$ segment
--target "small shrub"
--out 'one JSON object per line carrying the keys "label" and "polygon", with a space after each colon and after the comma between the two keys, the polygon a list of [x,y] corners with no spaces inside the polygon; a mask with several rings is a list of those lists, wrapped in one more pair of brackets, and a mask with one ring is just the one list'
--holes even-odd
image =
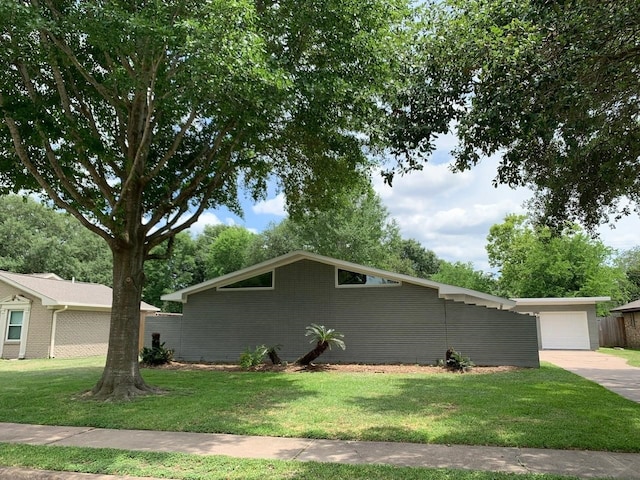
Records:
{"label": "small shrub", "polygon": [[264,358],[267,354],[269,349],[263,345],[255,347],[255,351],[248,348],[241,354],[239,362],[242,369],[249,369],[255,367],[259,365],[263,362]]}
{"label": "small shrub", "polygon": [[165,343],[160,344],[160,345],[149,348],[150,347],[145,347],[141,350],[140,355],[142,364],[152,366],[165,364],[171,362],[173,359],[174,351],[171,349],[165,348]]}
{"label": "small shrub", "polygon": [[445,361],[446,367],[452,370],[462,372],[470,370],[475,365],[468,356],[467,358],[452,348],[449,348],[446,353],[446,359]]}
{"label": "small shrub", "polygon": [[274,345],[276,346],[271,346],[266,348],[266,354],[274,365],[280,365],[283,363],[278,354],[277,351],[281,349],[283,345]]}

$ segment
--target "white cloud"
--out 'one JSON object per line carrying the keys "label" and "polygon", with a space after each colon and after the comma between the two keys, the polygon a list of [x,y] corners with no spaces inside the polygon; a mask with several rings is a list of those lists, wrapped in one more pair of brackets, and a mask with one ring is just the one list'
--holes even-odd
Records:
{"label": "white cloud", "polygon": [[200,234],[204,230],[205,226],[210,225],[217,225],[223,223],[216,214],[211,211],[206,211],[200,215],[199,219],[190,227],[189,231],[194,235]]}
{"label": "white cloud", "polygon": [[513,190],[503,186],[494,189],[492,183],[498,163],[498,159],[486,159],[471,170],[459,173],[452,173],[449,163],[426,164],[423,170],[396,178],[392,187],[383,184],[381,180],[376,179],[373,184],[392,216],[397,220],[404,238],[414,238],[433,251],[440,257],[450,261],[473,262],[476,268],[488,269],[485,247],[487,235],[491,226],[502,221],[506,214],[524,212],[523,203],[532,194],[526,189]]}
{"label": "white cloud", "polygon": [[[505,185],[493,186],[493,180],[496,175],[499,159],[495,157],[485,159],[471,170],[460,173],[452,173],[448,163],[427,163],[423,170],[395,178],[392,187],[386,186],[378,176],[374,176],[374,187],[400,228],[403,237],[416,239],[426,248],[434,251],[439,257],[449,261],[473,262],[476,268],[488,271],[489,267],[485,248],[487,236],[492,225],[502,222],[508,213],[527,213],[523,204],[535,194],[527,188],[511,189]],[[620,250],[629,249],[639,244],[640,218],[635,214],[617,221],[614,230],[607,225],[601,226],[598,230],[601,240],[607,245]],[[440,149],[436,154],[443,156],[444,152]],[[444,138],[443,144],[449,143]]]}
{"label": "white cloud", "polygon": [[285,198],[283,193],[279,193],[276,197],[260,202],[256,204],[251,207],[253,212],[257,214],[261,214],[272,215],[279,217],[286,217],[285,202]]}

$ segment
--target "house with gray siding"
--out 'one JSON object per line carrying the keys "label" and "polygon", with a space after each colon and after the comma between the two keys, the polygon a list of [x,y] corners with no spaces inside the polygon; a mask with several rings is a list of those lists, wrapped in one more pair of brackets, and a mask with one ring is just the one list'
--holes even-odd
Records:
{"label": "house with gray siding", "polygon": [[282,360],[293,361],[311,348],[304,329],[312,322],[343,332],[347,348],[328,351],[321,356],[322,363],[400,363],[433,364],[444,357],[449,346],[469,357],[478,365],[509,365],[531,367],[539,367],[536,322],[535,316],[512,312],[513,301],[471,290],[377,269],[301,251],[297,251],[221,277],[163,296],[162,300],[183,302],[183,316],[155,316],[146,318],[145,343],[150,345],[152,332],[158,332],[168,348],[174,349],[176,358],[190,361],[237,362],[242,351],[260,345],[283,345],[279,353]]}
{"label": "house with gray siding", "polygon": [[[55,274],[17,274],[0,270],[0,359],[58,358],[77,357],[96,355],[106,355],[108,345],[112,299],[112,289],[104,285],[63,280]],[[141,319],[160,309],[143,302],[141,306]]]}

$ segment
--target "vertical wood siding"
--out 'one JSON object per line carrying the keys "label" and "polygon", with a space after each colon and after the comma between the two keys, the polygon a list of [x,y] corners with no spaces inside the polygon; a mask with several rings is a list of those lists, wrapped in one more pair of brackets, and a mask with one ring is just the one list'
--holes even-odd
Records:
{"label": "vertical wood siding", "polygon": [[444,357],[447,348],[451,346],[469,356],[477,365],[513,365],[538,367],[538,356],[535,317],[441,300],[437,295],[437,290],[409,284],[397,287],[335,288],[335,270],[333,266],[306,260],[278,268],[275,273],[273,290],[210,290],[191,295],[184,307],[182,320],[159,317],[147,317],[145,344],[152,331],[159,331],[168,348],[176,349],[176,357],[191,361],[237,362],[242,351],[260,344],[271,345],[281,344],[280,357],[284,360],[293,361],[313,347],[305,335],[305,326],[315,323],[334,328],[345,335],[347,350],[334,349],[322,355],[321,362],[402,363],[434,364]]}

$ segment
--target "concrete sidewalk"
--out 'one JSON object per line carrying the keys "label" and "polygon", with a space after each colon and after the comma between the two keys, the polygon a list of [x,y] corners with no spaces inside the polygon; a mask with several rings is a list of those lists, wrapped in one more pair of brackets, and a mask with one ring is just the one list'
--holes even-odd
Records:
{"label": "concrete sidewalk", "polygon": [[[269,437],[130,430],[115,430],[80,427],[43,426],[6,423],[0,423],[0,442],[42,445],[110,448],[139,451],[176,452],[199,455],[222,455],[240,458],[272,459],[357,464],[386,464],[399,466],[444,468],[519,473],[547,473],[592,478],[640,479],[640,454],[563,450],[445,445],[431,445],[403,443],[343,441]],[[65,476],[60,472],[45,476],[47,472],[31,471],[33,476],[21,476],[20,469],[4,469],[0,467],[0,479],[18,479],[25,478],[78,480],[108,478],[112,480],[119,477],[91,476]]]}
{"label": "concrete sidewalk", "polygon": [[539,352],[540,360],[548,362],[588,379],[624,397],[634,401],[640,403],[640,368],[628,365],[626,359],[593,351],[569,351],[545,350]]}

